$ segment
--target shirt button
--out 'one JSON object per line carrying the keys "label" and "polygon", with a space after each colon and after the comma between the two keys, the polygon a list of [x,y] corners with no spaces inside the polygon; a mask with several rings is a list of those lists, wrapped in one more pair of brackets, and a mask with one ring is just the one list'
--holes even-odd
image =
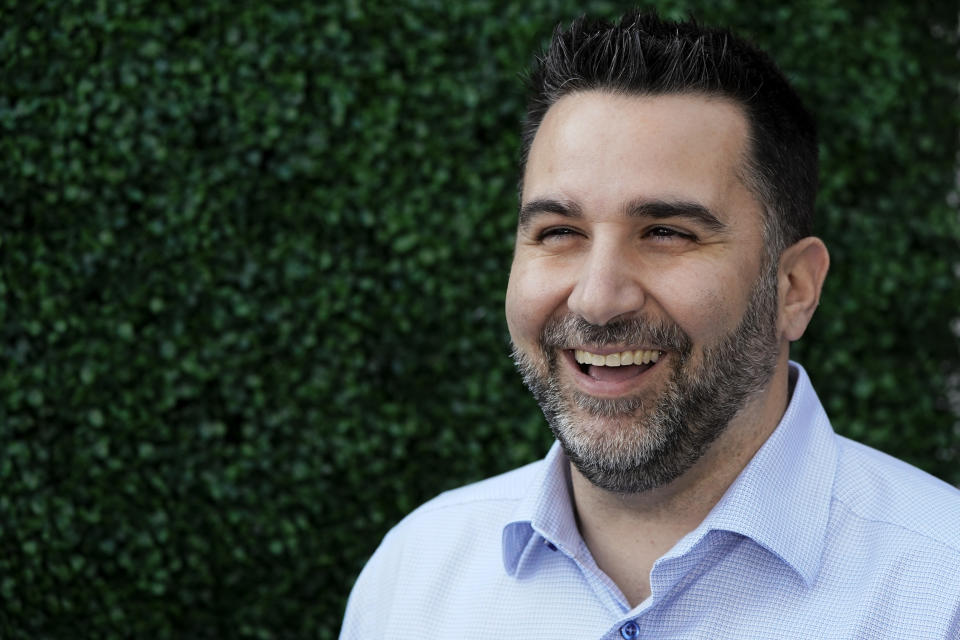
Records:
{"label": "shirt button", "polygon": [[633,621],[629,621],[620,628],[620,635],[626,640],[634,640],[639,637],[639,626]]}

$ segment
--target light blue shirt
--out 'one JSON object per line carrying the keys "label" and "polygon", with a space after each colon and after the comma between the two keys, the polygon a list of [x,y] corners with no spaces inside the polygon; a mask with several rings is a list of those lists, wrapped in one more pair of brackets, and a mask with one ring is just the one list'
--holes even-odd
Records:
{"label": "light blue shirt", "polygon": [[651,596],[632,609],[616,585],[597,566],[576,527],[568,484],[568,460],[555,444],[545,459],[497,477],[440,495],[413,512],[389,532],[359,577],[349,599],[341,639],[532,639],[731,638],[876,639],[881,638],[960,639],[960,491],[923,472],[873,449],[835,434],[803,368],[791,363],[796,382],[792,398],[779,426],[704,520],[655,563],[650,574]]}

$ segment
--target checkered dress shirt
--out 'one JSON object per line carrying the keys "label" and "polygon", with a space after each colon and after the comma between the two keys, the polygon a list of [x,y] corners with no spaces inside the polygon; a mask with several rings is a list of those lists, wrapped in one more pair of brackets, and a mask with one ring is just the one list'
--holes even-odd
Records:
{"label": "checkered dress shirt", "polygon": [[607,639],[662,638],[691,639],[865,639],[896,638],[960,640],[960,491],[907,464],[835,434],[804,370],[791,362],[796,382],[791,401],[778,427],[701,524],[655,563],[650,574],[651,597],[631,608],[617,587],[597,566],[577,530],[569,494],[565,456],[556,443],[544,459],[506,474],[443,494],[417,509],[390,531],[357,580],[346,611],[340,639]]}

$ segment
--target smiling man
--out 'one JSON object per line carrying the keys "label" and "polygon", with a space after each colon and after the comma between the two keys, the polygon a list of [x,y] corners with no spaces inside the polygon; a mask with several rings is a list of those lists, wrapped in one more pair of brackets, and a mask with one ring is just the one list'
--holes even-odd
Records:
{"label": "smiling man", "polygon": [[359,578],[349,604],[341,637],[440,638],[959,638],[960,634],[960,492],[900,461],[835,435],[805,371],[789,359],[789,344],[802,336],[816,308],[830,259],[824,243],[810,234],[817,179],[815,123],[780,72],[764,54],[727,32],[633,13],[615,25],[579,20],[555,37],[533,71],[524,146],[520,213],[505,309],[516,363],[558,440],[543,462],[443,495],[418,509],[390,532]]}

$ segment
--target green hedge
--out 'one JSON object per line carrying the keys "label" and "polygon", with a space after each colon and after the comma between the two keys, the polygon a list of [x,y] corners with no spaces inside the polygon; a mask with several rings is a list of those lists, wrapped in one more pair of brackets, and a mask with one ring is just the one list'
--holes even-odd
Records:
{"label": "green hedge", "polygon": [[[3,354],[0,382],[0,630],[2,638],[333,638],[354,576],[385,531],[405,513],[437,492],[538,458],[548,446],[548,430],[509,362],[502,302],[511,252],[519,126],[524,104],[519,74],[556,23],[586,11],[612,16],[628,5],[612,2],[524,1],[289,2],[277,7],[237,2],[3,2],[0,6],[0,319]],[[747,11],[727,0],[693,9],[700,20],[738,27],[772,52],[819,115],[824,143],[819,228],[832,250],[833,264],[822,307],[795,356],[805,362],[839,430],[924,467],[948,481],[960,483],[956,417],[948,407],[947,379],[960,371],[960,349],[948,326],[960,307],[956,276],[958,234],[955,178],[958,124],[956,6],[919,3],[762,2]],[[668,16],[684,17],[688,5],[660,2]]]}

